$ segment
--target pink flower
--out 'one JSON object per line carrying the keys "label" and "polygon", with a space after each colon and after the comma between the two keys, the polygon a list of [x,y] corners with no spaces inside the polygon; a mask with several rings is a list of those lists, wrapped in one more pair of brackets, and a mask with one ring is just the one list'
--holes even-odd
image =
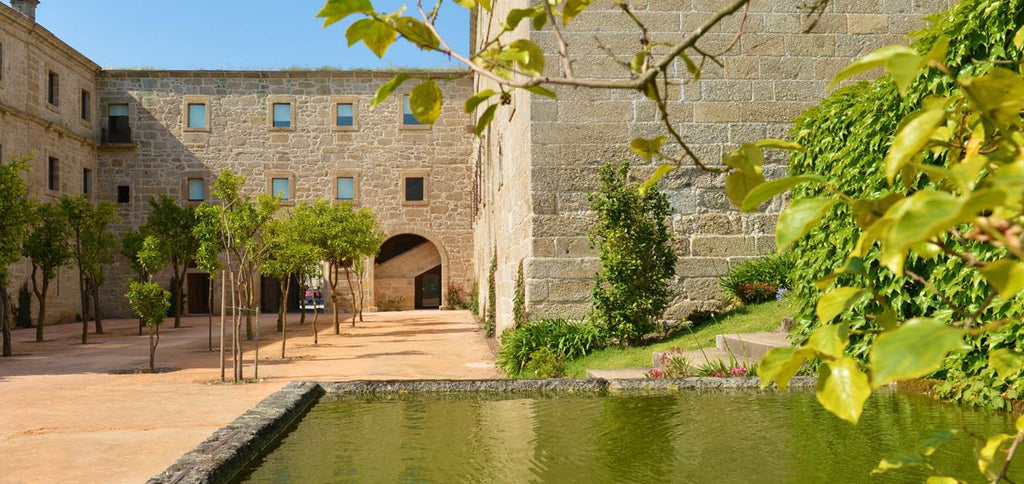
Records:
{"label": "pink flower", "polygon": [[659,369],[658,368],[654,368],[649,371],[648,376],[651,378],[660,378],[663,376],[663,372]]}
{"label": "pink flower", "polygon": [[745,375],[747,371],[745,367],[744,366],[740,366],[738,367],[734,367],[730,369],[730,372],[735,376],[740,376]]}

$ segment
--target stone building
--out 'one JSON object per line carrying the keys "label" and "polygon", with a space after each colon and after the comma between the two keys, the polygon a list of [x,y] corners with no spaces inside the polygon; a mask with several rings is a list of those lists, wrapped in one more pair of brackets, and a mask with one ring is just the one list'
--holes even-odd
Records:
{"label": "stone building", "polygon": [[[404,308],[445,306],[449,289],[480,290],[482,303],[496,305],[499,332],[510,325],[517,270],[523,267],[527,309],[534,316],[579,316],[586,313],[597,260],[586,235],[593,221],[586,195],[597,187],[597,169],[606,162],[631,161],[639,177],[653,170],[628,150],[631,138],[660,133],[656,109],[636,93],[559,88],[557,101],[518,91],[479,140],[473,134],[474,117],[461,112],[461,102],[475,90],[490,87],[484,78],[443,81],[444,111],[435,126],[416,125],[402,105],[412,82],[372,112],[368,105],[374,90],[394,73],[333,71],[179,71],[102,69],[33,21],[37,0],[12,0],[13,9],[0,4],[0,142],[4,158],[36,152],[30,179],[34,198],[45,199],[82,192],[118,203],[119,231],[138,226],[147,217],[149,197],[164,194],[190,204],[209,199],[212,180],[223,168],[246,174],[250,192],[283,194],[287,205],[311,199],[347,200],[376,211],[389,238],[366,277],[367,300]],[[752,0],[737,44],[716,63],[705,62],[702,81],[683,83],[674,91],[670,111],[681,131],[704,161],[713,164],[739,143],[765,137],[784,137],[791,119],[823,97],[834,74],[854,58],[883,45],[904,42],[906,34],[922,26],[924,17],[948,7],[947,0],[834,0],[809,34],[802,0]],[[739,216],[724,197],[724,177],[684,166],[662,181],[675,207],[672,223],[678,238],[677,295],[668,316],[721,305],[717,281],[735,261],[773,250],[773,226],[782,203],[775,201],[761,213]],[[565,29],[580,78],[597,79],[627,74],[599,45],[629,58],[640,34],[610,2],[598,2]],[[692,30],[727,2],[722,0],[642,0],[630,3],[655,40],[671,41]],[[130,273],[124,260],[110,267],[103,303],[105,314],[128,316],[124,284]],[[51,302],[54,321],[74,318],[78,280],[65,269]],[[471,37],[478,46],[512,9],[529,6],[528,0],[496,2],[493,17],[482,13],[472,18]],[[733,43],[741,18],[736,15],[712,30],[700,45],[708,52],[723,50]],[[560,70],[551,30],[531,31],[525,21],[515,33],[538,43],[548,53],[547,70]],[[192,269],[187,276],[190,312],[203,313],[208,276]],[[264,308],[280,303],[273,284],[264,284]],[[488,294],[487,281],[492,260],[497,264],[495,294]],[[784,158],[769,159],[768,176],[784,171]],[[16,266],[15,284],[26,279],[27,263]],[[686,66],[676,65],[675,78],[686,79]]]}

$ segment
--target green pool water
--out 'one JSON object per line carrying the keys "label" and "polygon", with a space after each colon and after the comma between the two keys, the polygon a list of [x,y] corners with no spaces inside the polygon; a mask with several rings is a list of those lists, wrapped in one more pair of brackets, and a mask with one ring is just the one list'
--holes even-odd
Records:
{"label": "green pool water", "polygon": [[[923,433],[932,428],[962,428],[982,435],[1012,431],[1013,423],[1008,415],[958,407],[915,394],[888,392],[872,396],[858,426],[845,423],[823,410],[809,391],[787,393],[735,391],[731,392],[685,392],[668,395],[494,399],[409,397],[367,400],[326,398],[315,406],[281,442],[242,475],[242,483],[426,482],[593,483],[627,482],[780,483],[924,482],[924,471],[895,471],[878,477],[868,474],[882,457],[915,447]],[[962,434],[935,453],[931,462],[944,473],[972,482],[982,481],[972,456],[974,440]],[[1024,467],[1014,466],[1009,476],[1024,476]]]}

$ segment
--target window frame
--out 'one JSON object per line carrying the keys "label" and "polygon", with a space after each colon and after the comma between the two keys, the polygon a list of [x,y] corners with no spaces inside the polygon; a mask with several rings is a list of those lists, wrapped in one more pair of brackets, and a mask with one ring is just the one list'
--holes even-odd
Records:
{"label": "window frame", "polygon": [[[296,114],[297,110],[294,96],[286,95],[272,95],[267,97],[268,129],[271,131],[294,131],[296,128]],[[289,105],[289,121],[290,125],[286,127],[274,125],[275,119],[275,105],[284,104]]]}
{"label": "window frame", "polygon": [[[355,96],[332,96],[330,100],[331,105],[329,121],[333,131],[359,131],[359,98]],[[352,125],[344,126],[337,124],[338,113],[338,107],[344,104],[348,104],[352,105]]]}
{"label": "window frame", "polygon": [[92,92],[84,87],[80,89],[80,120],[85,123],[91,125],[93,116],[92,114],[93,110]]}
{"label": "window frame", "polygon": [[[400,193],[401,201],[403,206],[419,206],[428,205],[430,201],[429,191],[430,183],[429,170],[400,170],[401,182],[401,189]],[[407,181],[411,178],[422,178],[423,182],[423,200],[407,200]]]}
{"label": "window frame", "polygon": [[92,199],[93,197],[94,191],[93,187],[94,183],[93,176],[93,170],[88,167],[82,167],[82,192],[87,198]]}
{"label": "window frame", "polygon": [[[116,190],[116,203],[120,205],[123,204],[131,204],[131,185],[126,184],[124,185],[117,185]],[[121,197],[123,193],[124,197]]]}
{"label": "window frame", "polygon": [[[405,116],[405,100],[409,98],[411,103],[411,93],[407,92],[398,97],[398,111],[399,125],[401,130],[431,130],[434,125],[419,123],[418,119],[416,124],[407,124]],[[412,116],[411,111],[411,106],[410,109],[410,116]]]}
{"label": "window frame", "polygon": [[60,158],[53,156],[47,156],[47,189],[52,192],[61,192],[60,167]]}
{"label": "window frame", "polygon": [[293,172],[285,171],[269,171],[265,172],[266,193],[267,193],[276,198],[277,196],[273,189],[273,181],[279,179],[285,179],[288,181],[289,191],[289,199],[279,199],[282,206],[289,206],[294,205],[297,197],[297,186],[295,174]]}
{"label": "window frame", "polygon": [[[211,96],[200,96],[190,95],[188,96],[183,96],[182,105],[182,132],[211,132],[212,115]],[[191,106],[200,105],[204,106],[204,127],[191,127]]]}
{"label": "window frame", "polygon": [[[360,204],[361,172],[352,170],[341,170],[331,172],[330,182],[331,182],[332,203],[338,203],[349,202],[357,206]],[[342,178],[351,178],[353,181],[353,200],[342,200],[338,198],[339,193],[338,186],[338,180]]]}
{"label": "window frame", "polygon": [[52,109],[60,108],[60,76],[54,69],[47,68],[46,71],[46,92],[46,105]]}
{"label": "window frame", "polygon": [[[206,176],[191,175],[187,175],[184,177],[183,192],[183,199],[188,202],[193,203],[205,202],[209,197],[209,185]],[[191,183],[195,180],[201,181],[203,185],[203,191],[202,198],[198,199],[192,198]]]}

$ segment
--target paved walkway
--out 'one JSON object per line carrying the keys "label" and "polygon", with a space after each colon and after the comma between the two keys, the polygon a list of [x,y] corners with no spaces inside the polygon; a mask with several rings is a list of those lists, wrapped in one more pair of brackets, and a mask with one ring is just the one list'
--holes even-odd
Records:
{"label": "paved walkway", "polygon": [[[366,321],[351,329],[345,321],[336,337],[328,316],[318,321],[319,346],[312,346],[311,322],[299,326],[292,315],[285,360],[280,359],[280,336],[275,331],[275,315],[265,315],[261,322],[260,383],[220,384],[218,355],[207,350],[207,318],[186,318],[181,329],[172,329],[166,324],[157,353],[157,366],[174,368],[170,372],[154,374],[118,374],[118,372],[148,367],[148,336],[138,336],[136,320],[104,321],[106,335],[90,335],[90,344],[80,345],[80,323],[48,327],[45,343],[34,343],[34,329],[14,331],[14,358],[0,358],[0,482],[142,482],[167,467],[170,463],[273,391],[293,380],[407,379],[433,378],[448,379],[494,378],[498,376],[483,334],[467,311],[413,311],[407,312],[366,314]],[[252,343],[245,357],[245,376],[251,377]],[[219,321],[215,319],[215,345]]]}

